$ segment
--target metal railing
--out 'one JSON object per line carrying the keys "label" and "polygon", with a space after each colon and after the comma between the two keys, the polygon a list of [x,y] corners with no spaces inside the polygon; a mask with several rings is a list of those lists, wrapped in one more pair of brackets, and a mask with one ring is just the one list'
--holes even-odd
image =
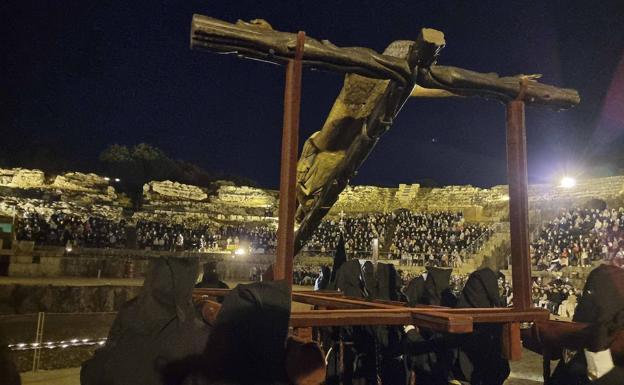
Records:
{"label": "metal railing", "polygon": [[[103,345],[117,313],[113,312],[81,313],[56,313],[41,312],[37,313],[9,315],[0,315],[0,326],[6,339],[9,349],[13,351],[13,355],[20,371],[37,371],[41,369],[55,369],[78,366],[92,355],[93,348]],[[70,355],[66,354],[68,349],[76,351]]]}

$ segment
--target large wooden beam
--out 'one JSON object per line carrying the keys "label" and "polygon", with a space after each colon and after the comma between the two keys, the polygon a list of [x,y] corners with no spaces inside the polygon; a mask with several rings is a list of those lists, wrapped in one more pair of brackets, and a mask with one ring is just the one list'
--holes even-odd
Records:
{"label": "large wooden beam", "polygon": [[413,325],[442,332],[453,333],[469,333],[473,331],[473,321],[471,317],[462,315],[453,315],[433,312],[425,314],[413,311],[409,308],[401,309],[363,309],[341,310],[317,310],[309,312],[293,312],[291,315],[291,326],[295,327],[318,326],[378,325]]}
{"label": "large wooden beam", "polygon": [[531,265],[529,249],[528,194],[528,184],[524,103],[521,99],[507,103],[507,159],[509,194],[509,211],[511,246],[512,272],[513,301],[515,309],[524,310],[531,308]]}
{"label": "large wooden beam", "polygon": [[276,260],[273,271],[275,280],[286,280],[291,288],[293,279],[294,239],[294,217],[297,204],[296,195],[296,174],[298,155],[299,123],[301,92],[302,61],[305,33],[299,32],[297,36],[294,59],[288,61],[286,72],[282,142],[281,155],[280,190],[279,199],[279,217],[277,237]]}
{"label": "large wooden beam", "polygon": [[[433,322],[432,319],[439,320],[432,327],[438,330],[448,327],[441,319],[452,320],[454,327],[467,322],[469,317],[472,323],[500,323],[545,321],[550,317],[546,309],[538,309],[518,310],[510,308],[450,308],[424,305],[416,307],[407,307],[402,303],[398,302],[388,303],[351,298],[337,297],[333,294],[326,296],[313,292],[294,292],[293,293],[293,301],[312,305],[329,310],[313,310],[296,313],[299,327],[314,326],[323,326],[322,322],[318,324],[312,323],[322,319],[324,315],[353,315],[352,321],[356,321],[360,324],[367,324],[358,318],[364,314],[373,316],[382,314],[388,325],[409,324],[417,324],[423,327],[425,322]],[[230,289],[195,289],[194,295],[216,297],[225,295]],[[378,319],[371,319],[371,324],[380,324]],[[340,325],[347,325],[346,321],[331,320],[326,322],[345,322]],[[406,320],[409,312],[411,322],[401,323]],[[303,321],[305,314],[309,316],[310,321]]]}

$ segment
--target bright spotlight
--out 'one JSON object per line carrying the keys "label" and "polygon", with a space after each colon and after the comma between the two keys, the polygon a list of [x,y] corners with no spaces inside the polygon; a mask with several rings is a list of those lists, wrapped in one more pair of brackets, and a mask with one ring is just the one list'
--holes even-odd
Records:
{"label": "bright spotlight", "polygon": [[560,187],[565,188],[572,188],[576,185],[576,181],[574,178],[565,176],[567,177],[565,177],[562,178],[560,183]]}
{"label": "bright spotlight", "polygon": [[116,181],[114,182],[118,182],[122,181],[118,178],[113,179]]}
{"label": "bright spotlight", "polygon": [[246,253],[245,249],[243,248],[239,248],[235,250],[234,254],[240,256],[245,255]]}
{"label": "bright spotlight", "polygon": [[104,177],[105,182],[106,181],[110,181],[110,178],[108,177]]}

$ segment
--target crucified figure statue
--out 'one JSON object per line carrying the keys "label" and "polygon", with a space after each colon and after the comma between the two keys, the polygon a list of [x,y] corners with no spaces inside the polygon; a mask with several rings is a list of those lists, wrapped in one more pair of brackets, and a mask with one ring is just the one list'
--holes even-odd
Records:
{"label": "crucified figure statue", "polygon": [[[297,165],[297,228],[295,238],[295,255],[300,250],[335,202],[382,135],[389,129],[405,102],[411,97],[440,97],[477,96],[506,102],[516,99],[531,104],[541,104],[557,109],[569,108],[579,103],[580,99],[576,91],[538,83],[536,74],[501,77],[493,73],[484,74],[455,67],[436,65],[437,58],[445,43],[443,32],[423,27],[416,39],[394,41],[380,54],[368,48],[354,47],[339,48],[327,40],[319,41],[306,36],[302,60],[305,66],[345,73],[344,84],[322,128],[306,140]],[[265,20],[239,21],[234,24],[201,15],[194,15],[191,28],[191,47],[279,64],[284,64],[294,56],[297,34],[275,31]]]}

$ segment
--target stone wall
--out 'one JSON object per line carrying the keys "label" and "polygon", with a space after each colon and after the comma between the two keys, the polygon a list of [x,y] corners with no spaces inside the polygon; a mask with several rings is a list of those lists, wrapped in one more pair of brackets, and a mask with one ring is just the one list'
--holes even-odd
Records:
{"label": "stone wall", "polygon": [[581,204],[591,199],[602,199],[606,201],[622,196],[624,189],[624,176],[613,176],[600,178],[582,179],[578,180],[576,186],[568,188],[543,184],[530,185],[528,190],[530,203],[535,204],[541,204],[560,201],[565,202],[569,201]]}
{"label": "stone wall", "polygon": [[113,286],[105,285],[75,286],[31,285],[9,284],[0,286],[0,314],[24,314],[42,312],[65,313],[88,312],[105,312],[118,311],[121,305],[138,294],[141,286]]}
{"label": "stone wall", "polygon": [[17,168],[15,169],[0,169],[0,185],[21,188],[26,188],[41,187],[45,185],[45,176],[43,171]]}
{"label": "stone wall", "polygon": [[[222,181],[213,188],[209,189],[168,181],[151,181],[144,186],[144,207],[127,218],[131,223],[141,219],[166,221],[176,223],[214,225],[231,222],[277,222],[278,191],[243,186],[239,187]],[[469,221],[505,221],[508,215],[508,190],[506,185],[481,188],[468,185],[436,188],[424,188],[417,184],[401,184],[397,187],[350,186],[345,189],[330,212],[329,216],[337,216],[343,211],[346,215],[371,212],[386,212],[398,209],[409,209],[421,211],[436,211],[441,210],[462,211]],[[54,177],[45,175],[41,170],[13,169],[0,169],[0,215],[12,215],[14,207],[36,208],[48,215],[55,210],[80,213],[85,216],[90,210],[103,217],[119,218],[122,207],[117,193],[103,176],[71,172]],[[529,198],[532,209],[536,209],[582,205],[590,199],[602,199],[613,205],[624,204],[624,176],[608,177],[579,180],[575,187],[567,189],[552,185],[529,185]]]}
{"label": "stone wall", "polygon": [[222,205],[231,205],[239,207],[247,207],[269,209],[273,209],[277,206],[278,198],[278,192],[272,190],[268,190],[244,186],[240,187],[223,185],[225,186],[218,187],[217,196],[210,200],[214,203]]}
{"label": "stone wall", "polygon": [[[20,277],[81,277],[122,278],[130,276],[137,278],[144,277],[149,258],[172,256],[184,258],[199,258],[202,263],[209,261],[222,261],[232,254],[228,252],[214,252],[210,253],[150,251],[133,249],[86,248],[82,249],[78,248],[68,252],[62,247],[33,247],[32,242],[23,242],[17,242],[10,259],[9,276]],[[265,263],[265,257],[259,261]]]}
{"label": "stone wall", "polygon": [[87,174],[75,172],[70,172],[60,175],[46,175],[40,170],[17,169],[0,169],[0,215],[10,216],[26,211],[34,211],[44,216],[48,216],[55,212],[64,212],[83,217],[97,215],[112,219],[118,219],[121,214],[124,202],[104,177],[94,174]]}
{"label": "stone wall", "polygon": [[199,187],[166,180],[167,181],[153,181],[148,183],[143,186],[143,192],[144,198],[148,201],[157,201],[162,200],[166,201],[170,200],[179,201],[203,201],[207,199],[208,195],[204,190]]}
{"label": "stone wall", "polygon": [[[424,188],[416,184],[402,184],[397,188],[363,186],[347,187],[340,196],[338,201],[330,211],[330,215],[338,215],[342,210],[346,213],[379,212],[401,209],[409,209],[421,211],[436,211],[440,210],[461,211],[470,221],[496,221],[505,220],[508,215],[508,204],[509,198],[507,185],[500,185],[489,188],[481,188],[468,185],[462,186],[447,186],[439,188]],[[528,191],[531,208],[581,206],[591,199],[601,199],[612,205],[621,205],[624,201],[624,176],[612,176],[614,177],[593,178],[578,180],[577,185],[567,189],[554,185],[540,184],[530,185]]]}
{"label": "stone wall", "polygon": [[61,212],[70,214],[84,218],[91,216],[99,216],[113,220],[117,220],[121,218],[123,208],[116,205],[111,205],[99,204],[79,199],[71,200],[60,200],[60,198],[55,196],[41,197],[40,199],[24,198],[16,196],[0,195],[0,215],[7,216],[19,215],[20,212],[32,211],[47,217],[56,212]]}

